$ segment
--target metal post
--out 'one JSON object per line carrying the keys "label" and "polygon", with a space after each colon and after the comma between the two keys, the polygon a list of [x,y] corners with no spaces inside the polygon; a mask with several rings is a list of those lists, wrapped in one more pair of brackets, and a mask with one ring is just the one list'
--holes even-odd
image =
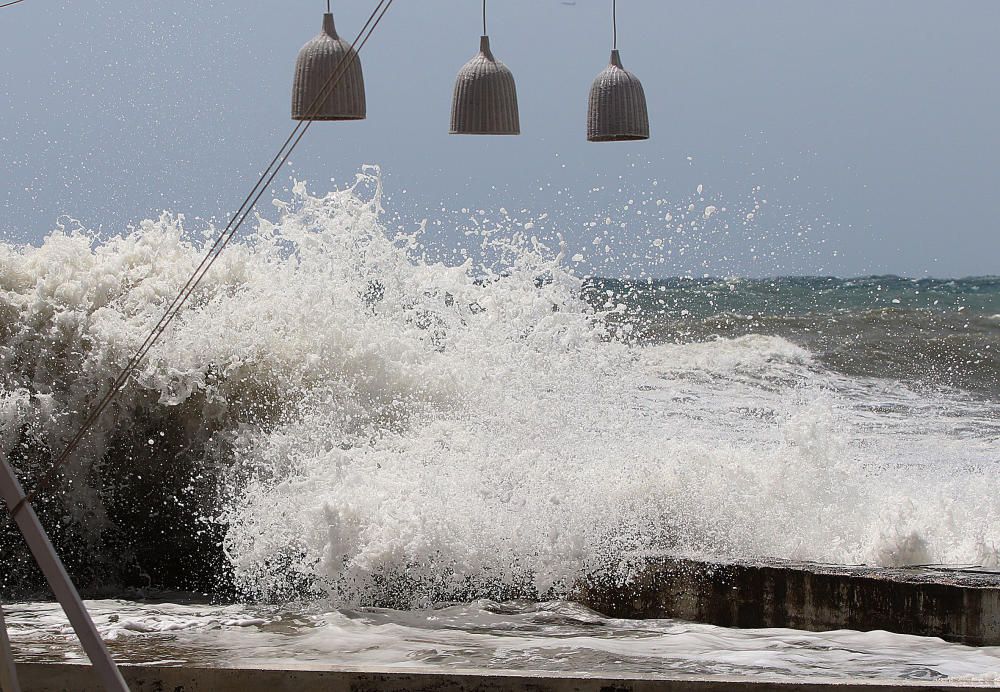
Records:
{"label": "metal post", "polygon": [[[38,565],[44,574],[51,589],[62,607],[105,689],[111,692],[129,692],[128,688],[97,630],[91,618],[30,503],[26,503],[14,517]],[[0,467],[0,495],[9,509],[15,506],[26,496],[11,466],[4,458]]]}
{"label": "metal post", "polygon": [[13,655],[7,630],[5,624],[2,606],[0,604],[0,689],[4,692],[21,692],[13,659]]}

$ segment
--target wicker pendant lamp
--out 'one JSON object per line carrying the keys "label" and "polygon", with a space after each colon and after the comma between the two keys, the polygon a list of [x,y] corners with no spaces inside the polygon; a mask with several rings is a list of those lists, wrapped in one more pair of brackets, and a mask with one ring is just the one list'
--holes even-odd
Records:
{"label": "wicker pendant lamp", "polygon": [[479,54],[462,67],[456,79],[452,109],[450,133],[472,135],[520,135],[519,114],[515,82],[511,71],[492,54],[486,24],[486,0],[483,0],[483,32]]}
{"label": "wicker pendant lamp", "polygon": [[349,43],[338,36],[328,0],[327,11],[324,15],[322,32],[302,47],[297,57],[292,96],[292,119],[323,121],[358,120],[366,118],[366,103],[363,74],[359,58]]}
{"label": "wicker pendant lamp", "polygon": [[649,139],[650,133],[647,103],[642,85],[636,76],[623,68],[617,44],[616,0],[613,0],[613,47],[610,63],[595,79],[590,92],[587,132],[588,142],[614,142],[644,140]]}

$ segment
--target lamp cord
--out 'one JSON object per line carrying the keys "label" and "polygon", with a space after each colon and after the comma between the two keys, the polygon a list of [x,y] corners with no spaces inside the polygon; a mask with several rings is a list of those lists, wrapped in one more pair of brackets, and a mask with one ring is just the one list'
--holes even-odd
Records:
{"label": "lamp cord", "polygon": [[[85,435],[121,390],[128,379],[165,331],[243,224],[250,213],[307,132],[313,121],[299,121],[250,192],[167,309],[120,374],[49,469],[45,472],[30,492],[8,511],[7,518],[12,518],[49,485],[57,470],[67,463],[71,454],[82,441]],[[319,107],[353,63],[395,0],[380,0],[353,43],[346,59],[341,61],[306,112],[311,114]]]}
{"label": "lamp cord", "polygon": [[617,0],[613,0],[613,49],[617,51]]}

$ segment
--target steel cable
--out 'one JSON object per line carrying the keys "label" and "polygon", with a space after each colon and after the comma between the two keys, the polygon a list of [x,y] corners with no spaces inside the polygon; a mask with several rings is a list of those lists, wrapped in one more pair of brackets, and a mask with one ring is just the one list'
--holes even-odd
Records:
{"label": "steel cable", "polygon": [[[127,381],[173,320],[240,228],[266,190],[303,138],[313,121],[299,121],[230,220],[184,285],[109,389],[52,465],[19,503],[9,510],[7,518],[12,518],[40,492],[48,486],[57,471],[66,464],[87,433],[125,385]],[[338,65],[307,110],[307,114],[314,113],[353,63],[395,0],[380,0],[352,44],[347,58]]]}
{"label": "steel cable", "polygon": [[617,51],[617,0],[613,0],[613,49]]}

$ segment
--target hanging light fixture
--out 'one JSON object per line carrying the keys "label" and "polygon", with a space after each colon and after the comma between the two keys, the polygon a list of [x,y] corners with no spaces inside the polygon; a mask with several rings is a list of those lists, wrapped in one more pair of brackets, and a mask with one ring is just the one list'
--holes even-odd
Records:
{"label": "hanging light fixture", "polygon": [[486,23],[486,0],[483,0],[483,34],[479,53],[460,70],[455,83],[450,130],[450,134],[487,135],[517,135],[521,133],[515,81],[511,71],[492,54]]}
{"label": "hanging light fixture", "polygon": [[362,69],[359,58],[349,43],[338,37],[330,7],[330,0],[327,0],[327,11],[324,15],[322,32],[301,48],[296,63],[292,97],[292,119],[322,121],[359,120],[366,118],[366,102]]}
{"label": "hanging light fixture", "polygon": [[613,46],[610,63],[595,79],[590,92],[587,132],[588,142],[608,142],[646,140],[650,137],[647,104],[642,85],[636,76],[623,68],[617,45],[617,33],[616,0],[613,0]]}

